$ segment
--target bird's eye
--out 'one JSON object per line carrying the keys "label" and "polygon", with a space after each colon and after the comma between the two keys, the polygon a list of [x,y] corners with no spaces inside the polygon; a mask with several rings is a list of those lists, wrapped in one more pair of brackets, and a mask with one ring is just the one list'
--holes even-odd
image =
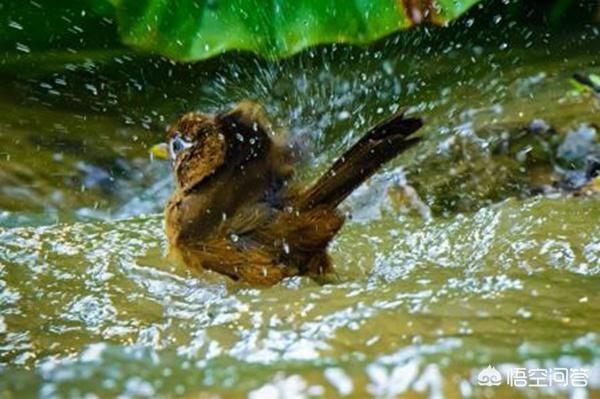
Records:
{"label": "bird's eye", "polygon": [[170,140],[169,147],[170,152],[173,159],[182,151],[187,149],[192,146],[192,143],[186,140],[179,135],[176,135]]}

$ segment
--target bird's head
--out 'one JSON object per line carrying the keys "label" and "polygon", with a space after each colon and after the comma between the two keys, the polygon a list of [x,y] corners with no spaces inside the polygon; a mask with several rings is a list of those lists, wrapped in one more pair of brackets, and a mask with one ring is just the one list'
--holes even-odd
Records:
{"label": "bird's head", "polygon": [[155,145],[150,151],[156,158],[168,159],[172,162],[177,188],[184,190],[188,190],[199,184],[215,172],[217,168],[223,164],[226,154],[226,142],[223,133],[219,131],[217,124],[212,116],[196,112],[191,112],[180,117],[168,130],[165,142]]}
{"label": "bird's head", "polygon": [[152,147],[151,152],[156,158],[170,159],[172,163],[177,187],[181,190],[188,191],[212,176],[222,165],[227,164],[232,167],[239,166],[265,153],[269,146],[270,140],[266,131],[266,122],[258,105],[248,101],[240,104],[229,112],[213,115],[196,112],[186,113],[169,127],[165,142]]}

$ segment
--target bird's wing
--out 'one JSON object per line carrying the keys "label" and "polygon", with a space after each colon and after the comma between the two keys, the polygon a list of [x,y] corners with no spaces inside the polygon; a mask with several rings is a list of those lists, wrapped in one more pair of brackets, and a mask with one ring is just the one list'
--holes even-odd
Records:
{"label": "bird's wing", "polygon": [[305,257],[323,251],[343,224],[344,218],[334,209],[322,207],[306,211],[298,212],[279,212],[273,221],[255,230],[253,237],[256,241],[262,243],[266,246],[274,246],[273,251],[278,251],[285,256],[289,256],[293,258],[297,256]]}
{"label": "bird's wing", "polygon": [[268,203],[253,203],[251,204],[244,205],[240,208],[232,215],[226,217],[222,224],[220,235],[225,236],[233,234],[241,237],[250,235],[252,232],[266,225],[272,220],[274,215],[277,211],[272,208]]}

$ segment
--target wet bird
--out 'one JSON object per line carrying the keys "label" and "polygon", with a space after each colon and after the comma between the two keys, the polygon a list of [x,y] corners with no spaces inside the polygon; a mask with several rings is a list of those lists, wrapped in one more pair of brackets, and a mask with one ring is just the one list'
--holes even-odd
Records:
{"label": "wet bird", "polygon": [[153,147],[152,152],[159,157],[168,157],[172,161],[176,188],[165,208],[165,225],[169,248],[169,256],[181,261],[194,270],[208,269],[227,276],[234,280],[257,286],[270,286],[289,276],[306,275],[318,278],[334,270],[326,249],[345,221],[337,207],[346,197],[385,163],[420,140],[409,136],[423,126],[419,118],[406,118],[399,113],[373,127],[341,157],[313,184],[305,188],[296,188],[290,183],[295,163],[287,145],[275,139],[271,125],[259,105],[246,101],[227,112],[210,115],[195,112],[185,114],[169,128],[166,142]]}

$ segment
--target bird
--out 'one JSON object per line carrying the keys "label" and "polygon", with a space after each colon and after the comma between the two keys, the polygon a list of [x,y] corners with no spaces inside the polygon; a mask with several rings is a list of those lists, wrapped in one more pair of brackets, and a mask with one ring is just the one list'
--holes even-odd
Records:
{"label": "bird", "polygon": [[165,142],[156,145],[150,150],[155,157],[171,159],[175,188],[165,207],[165,228],[168,244],[167,256],[198,272],[208,270],[222,274],[237,282],[251,286],[273,286],[286,277],[305,275],[318,279],[333,272],[333,264],[326,250],[344,223],[345,215],[337,208],[343,200],[384,164],[420,141],[420,137],[409,137],[424,124],[420,118],[407,118],[402,111],[375,125],[340,157],[313,183],[304,188],[293,184],[293,174],[298,162],[287,142],[278,138],[262,106],[257,102],[246,100],[227,110],[212,114],[197,112],[186,113],[168,127]]}

